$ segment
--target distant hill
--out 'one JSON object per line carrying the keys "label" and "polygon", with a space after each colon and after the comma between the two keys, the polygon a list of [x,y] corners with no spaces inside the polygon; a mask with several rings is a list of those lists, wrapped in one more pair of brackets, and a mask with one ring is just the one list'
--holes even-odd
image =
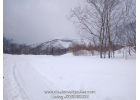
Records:
{"label": "distant hill", "polygon": [[90,41],[85,39],[83,40],[77,39],[63,38],[57,38],[55,39],[41,43],[37,43],[29,46],[30,48],[34,49],[34,51],[38,49],[43,52],[43,55],[45,51],[45,54],[51,54],[52,50],[56,53],[54,54],[63,54],[72,49],[72,48],[74,44],[75,43],[88,45],[89,43],[94,44]]}

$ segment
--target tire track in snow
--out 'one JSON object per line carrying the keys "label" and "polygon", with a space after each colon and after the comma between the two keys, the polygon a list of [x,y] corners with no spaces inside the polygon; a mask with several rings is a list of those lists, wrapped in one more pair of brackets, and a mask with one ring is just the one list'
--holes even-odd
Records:
{"label": "tire track in snow", "polygon": [[[21,86],[19,81],[18,80],[18,76],[17,78],[18,74],[18,73],[16,69],[15,70],[16,66],[17,65],[14,65],[13,70],[13,76],[16,83],[19,89],[19,91],[22,96],[21,100],[29,100],[29,98],[26,94],[24,90]],[[18,98],[18,94],[12,98],[13,99],[14,99]]]}

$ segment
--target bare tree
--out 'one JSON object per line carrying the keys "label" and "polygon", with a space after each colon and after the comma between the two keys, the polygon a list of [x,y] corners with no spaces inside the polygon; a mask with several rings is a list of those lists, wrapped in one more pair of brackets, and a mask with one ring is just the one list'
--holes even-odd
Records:
{"label": "bare tree", "polygon": [[134,0],[125,0],[124,2],[124,6],[122,10],[122,14],[120,14],[124,17],[121,18],[122,22],[123,23],[121,23],[117,26],[118,28],[117,27],[118,32],[117,39],[118,41],[117,42],[124,46],[125,46],[125,59],[127,58],[127,54],[128,50],[127,50],[129,47],[129,55],[131,55],[130,48],[131,50],[132,51],[136,53],[136,48],[135,50],[136,46],[136,4],[135,6],[136,1]]}
{"label": "bare tree", "polygon": [[[111,32],[114,33],[110,30],[113,30],[116,24],[118,24],[120,17],[120,13],[116,13],[116,11],[120,10],[119,4],[121,3],[120,0],[87,0],[87,2],[86,2],[88,6],[80,6],[80,5],[71,10],[71,11],[70,15],[69,20],[73,22],[79,30],[78,33],[90,34],[89,36],[93,37],[93,40],[96,40],[96,45],[98,45],[100,53],[100,58],[102,58],[103,51],[106,51],[104,50],[107,46],[108,43],[109,59],[110,57],[111,47],[112,39],[111,41],[113,34],[112,36]],[[104,54],[106,54],[105,52]]]}

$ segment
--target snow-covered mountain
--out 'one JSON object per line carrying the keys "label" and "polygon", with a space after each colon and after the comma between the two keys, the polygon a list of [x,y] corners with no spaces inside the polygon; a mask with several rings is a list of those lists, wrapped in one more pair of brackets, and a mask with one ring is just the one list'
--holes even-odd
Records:
{"label": "snow-covered mountain", "polygon": [[48,41],[41,44],[41,49],[43,50],[47,48],[52,48],[63,49],[67,48],[65,49],[72,47],[73,41],[73,40],[68,39],[70,40],[66,39],[53,39],[55,40]]}
{"label": "snow-covered mountain", "polygon": [[75,43],[82,44],[83,43],[87,45],[90,43],[93,44],[90,40],[84,39],[83,40],[79,39],[72,39],[68,38],[64,37],[66,38],[58,38],[48,41],[47,41],[43,43],[39,43],[31,45],[29,46],[32,48],[40,47],[42,51],[43,50],[50,49],[50,48],[61,49],[68,49],[72,48],[73,44]]}

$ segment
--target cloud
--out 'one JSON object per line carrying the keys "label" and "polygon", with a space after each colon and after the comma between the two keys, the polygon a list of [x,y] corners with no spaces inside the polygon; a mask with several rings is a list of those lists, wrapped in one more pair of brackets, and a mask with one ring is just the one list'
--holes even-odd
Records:
{"label": "cloud", "polygon": [[44,42],[50,40],[54,38],[61,37],[66,37],[75,38],[79,36],[75,33],[74,25],[73,27],[72,23],[67,20],[66,17],[69,13],[69,10],[75,6],[78,2],[78,0],[4,0],[3,3],[3,13],[4,21],[3,19],[4,35],[6,37],[14,40],[14,42],[19,43],[24,43],[28,44],[39,43]]}

